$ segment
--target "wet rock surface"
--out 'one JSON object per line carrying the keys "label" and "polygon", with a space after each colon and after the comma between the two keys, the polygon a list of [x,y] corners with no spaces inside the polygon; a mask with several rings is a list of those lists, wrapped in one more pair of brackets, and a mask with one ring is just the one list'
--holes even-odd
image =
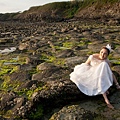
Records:
{"label": "wet rock surface", "polygon": [[[80,120],[78,119],[84,120],[85,118],[90,120],[94,119],[101,118],[108,120],[118,120],[120,112],[119,108],[120,106],[120,99],[119,92],[114,85],[110,88],[110,92],[109,96],[111,103],[115,106],[115,110],[108,109],[105,103],[102,96],[89,97],[80,92],[74,83],[69,80],[69,75],[72,71],[75,65],[85,62],[88,56],[99,51],[101,47],[109,43],[112,45],[113,50],[110,55],[109,58],[112,64],[112,69],[120,83],[119,69],[120,65],[119,47],[120,43],[120,29],[119,25],[115,25],[111,26],[97,22],[93,21],[91,23],[84,21],[68,21],[66,22],[45,23],[11,22],[0,22],[0,50],[11,47],[15,47],[17,49],[15,51],[2,54],[1,52],[0,57],[0,99],[0,115],[1,119],[8,119],[15,120],[19,119],[38,120],[55,120],[62,120],[66,119],[71,120]],[[10,42],[3,40],[7,37],[10,41]]]}

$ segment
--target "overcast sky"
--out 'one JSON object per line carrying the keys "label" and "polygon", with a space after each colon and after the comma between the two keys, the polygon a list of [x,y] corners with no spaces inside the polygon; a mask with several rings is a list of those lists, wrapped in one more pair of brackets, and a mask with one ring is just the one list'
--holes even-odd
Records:
{"label": "overcast sky", "polygon": [[16,12],[20,12],[21,10],[21,12],[25,10],[28,10],[30,7],[35,6],[43,5],[48,3],[57,2],[66,1],[70,1],[68,0],[0,0],[0,13],[7,13]]}

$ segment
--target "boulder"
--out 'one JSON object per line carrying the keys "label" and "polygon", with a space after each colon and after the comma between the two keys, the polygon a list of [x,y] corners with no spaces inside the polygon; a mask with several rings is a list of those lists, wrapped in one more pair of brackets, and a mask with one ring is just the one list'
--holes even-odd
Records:
{"label": "boulder", "polygon": [[75,55],[73,51],[74,50],[68,49],[62,51],[56,54],[58,55],[56,57],[62,58],[71,57],[69,56],[74,56]]}
{"label": "boulder", "polygon": [[22,82],[23,81],[29,80],[30,78],[30,76],[27,71],[18,71],[20,72],[15,72],[9,75],[11,81],[12,81],[16,80],[17,82],[17,80]]}
{"label": "boulder", "polygon": [[6,111],[10,109],[11,107],[12,109],[13,103],[14,97],[15,99],[17,95],[16,94],[12,92],[9,92],[5,94],[1,94],[0,97],[1,97],[0,104],[0,110],[2,111]]}
{"label": "boulder", "polygon": [[96,114],[91,112],[92,111],[88,111],[78,105],[73,105],[69,106],[66,106],[64,107],[59,111],[52,115],[52,117],[48,120],[93,120],[97,115]]}

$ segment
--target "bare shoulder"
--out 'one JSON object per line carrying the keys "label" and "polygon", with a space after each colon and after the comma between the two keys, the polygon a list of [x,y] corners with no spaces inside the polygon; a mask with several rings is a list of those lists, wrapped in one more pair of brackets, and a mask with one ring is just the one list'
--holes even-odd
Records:
{"label": "bare shoulder", "polygon": [[96,53],[92,55],[94,56],[92,57],[98,58],[99,56],[100,55]]}

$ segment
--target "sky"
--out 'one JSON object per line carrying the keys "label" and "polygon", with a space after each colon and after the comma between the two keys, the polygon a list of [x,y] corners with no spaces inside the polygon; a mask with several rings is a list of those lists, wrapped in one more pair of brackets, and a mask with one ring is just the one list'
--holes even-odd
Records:
{"label": "sky", "polygon": [[18,12],[22,12],[29,9],[30,7],[35,6],[40,6],[48,3],[57,2],[66,1],[70,1],[68,0],[0,0],[0,13],[5,13]]}

